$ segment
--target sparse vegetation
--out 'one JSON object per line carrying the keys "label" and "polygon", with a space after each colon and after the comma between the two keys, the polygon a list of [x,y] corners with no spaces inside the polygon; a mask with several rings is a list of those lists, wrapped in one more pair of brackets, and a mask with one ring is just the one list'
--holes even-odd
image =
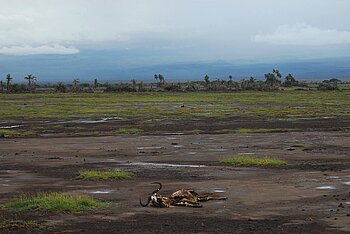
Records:
{"label": "sparse vegetation", "polygon": [[133,135],[141,134],[143,131],[142,129],[134,128],[121,128],[117,130],[116,133],[117,134]]}
{"label": "sparse vegetation", "polygon": [[6,203],[2,206],[2,209],[18,212],[21,211],[35,211],[48,212],[71,213],[75,213],[90,210],[100,209],[105,207],[109,204],[104,202],[99,202],[90,197],[86,195],[79,195],[59,193],[49,193],[31,197],[22,197],[17,200]]}
{"label": "sparse vegetation", "polygon": [[220,163],[232,165],[236,166],[249,167],[280,167],[286,165],[287,163],[286,161],[274,158],[261,158],[246,156],[242,155],[238,155],[233,157],[221,160]]}
{"label": "sparse vegetation", "polygon": [[23,137],[27,136],[34,135],[34,132],[32,131],[19,130],[7,129],[0,129],[0,136],[9,137]]}
{"label": "sparse vegetation", "polygon": [[[222,121],[234,118],[239,120],[254,119],[269,121],[280,119],[287,121],[296,121],[306,118],[350,118],[350,112],[350,91],[343,90],[336,92],[309,91],[259,92],[216,93],[206,92],[175,93],[165,92],[141,93],[137,92],[129,93],[45,93],[23,94],[0,94],[0,102],[1,110],[0,121],[6,123],[13,123],[17,124],[24,121],[29,121],[33,123],[14,129],[0,129],[0,130],[12,130],[5,135],[9,136],[23,136],[57,133],[74,134],[91,134],[98,131],[98,135],[133,134],[142,134],[144,129],[154,129],[156,125],[163,125],[169,122],[186,121],[203,121],[217,119],[218,124]],[[129,121],[121,126],[112,125],[108,128],[101,128],[99,124],[83,124],[78,121],[101,120],[105,118],[116,118]],[[189,132],[198,128],[204,130],[200,126],[191,125],[193,129],[185,129]],[[58,122],[57,123],[45,124],[46,121]],[[217,131],[224,132],[225,126]],[[254,132],[264,132],[263,128]],[[291,129],[280,131],[292,131]],[[228,132],[233,132],[233,128]]]}
{"label": "sparse vegetation", "polygon": [[79,176],[77,178],[79,179],[92,181],[107,180],[116,180],[131,179],[135,177],[135,174],[131,172],[122,171],[116,170],[107,171],[93,170],[84,170],[79,172]]}
{"label": "sparse vegetation", "polygon": [[2,220],[4,221],[0,221],[0,231],[1,229],[10,230],[18,230],[22,229],[27,231],[32,230],[39,230],[44,228],[44,225],[41,224],[35,221],[29,220]]}

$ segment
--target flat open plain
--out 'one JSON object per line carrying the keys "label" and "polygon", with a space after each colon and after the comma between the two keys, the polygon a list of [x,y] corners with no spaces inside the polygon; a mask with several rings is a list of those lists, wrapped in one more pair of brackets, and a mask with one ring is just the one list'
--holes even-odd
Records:
{"label": "flat open plain", "polygon": [[[179,95],[175,100],[161,99],[161,110],[173,113],[152,114],[143,112],[147,117],[141,120],[144,102],[138,101],[132,115],[100,115],[103,111],[92,107],[99,115],[85,116],[86,112],[69,118],[41,116],[37,113],[29,114],[16,118],[6,111],[1,119],[2,129],[12,129],[18,131],[8,131],[0,141],[0,205],[21,196],[52,192],[86,194],[98,200],[112,202],[109,207],[101,210],[71,214],[33,211],[27,212],[0,211],[0,220],[35,220],[45,226],[39,230],[15,229],[0,229],[4,233],[55,233],[65,233],[215,233],[350,233],[350,133],[349,104],[337,104],[337,99],[330,98],[327,92],[329,105],[322,106],[299,100],[283,103],[272,94],[247,94],[252,95],[264,95],[254,100],[240,101],[232,94],[232,99],[203,101],[182,99]],[[203,204],[203,208],[176,207],[159,209],[139,206],[139,195],[144,199],[155,189],[154,180],[163,183],[162,194],[168,194],[181,188],[190,188],[200,193],[215,193],[229,198],[225,201],[210,201]],[[221,164],[219,160],[236,155],[279,158],[287,161],[287,165],[278,168],[238,167]],[[136,177],[130,180],[112,181],[84,181],[76,179],[82,169],[112,170],[117,169],[134,172]],[[23,104],[39,107],[38,112],[42,106],[52,106],[50,101],[30,102],[31,95],[24,98],[20,96],[11,96],[2,103],[7,101],[22,108]],[[249,114],[243,111],[253,107],[249,101],[256,102],[260,98],[266,108],[276,112],[270,115],[259,109],[259,113],[252,113],[260,104],[256,104]],[[302,113],[281,113],[278,107],[291,112],[302,111]],[[132,135],[126,129],[142,129]],[[173,114],[174,109],[181,110],[182,116]],[[300,106],[314,106],[306,111]],[[182,111],[190,106],[192,111]],[[127,103],[129,110],[134,103]],[[315,93],[322,99],[322,93]],[[122,128],[126,133],[118,132]],[[20,135],[29,132],[26,136]]]}

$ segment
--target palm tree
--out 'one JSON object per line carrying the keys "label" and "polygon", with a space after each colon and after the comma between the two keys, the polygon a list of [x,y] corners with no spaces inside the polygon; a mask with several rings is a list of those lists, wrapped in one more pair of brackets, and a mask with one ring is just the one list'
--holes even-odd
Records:
{"label": "palm tree", "polygon": [[98,80],[99,79],[94,79],[94,84],[93,85],[94,89],[97,89],[99,85]]}
{"label": "palm tree", "polygon": [[33,86],[33,83],[34,85],[36,80],[37,76],[36,78],[33,74],[29,74],[25,77],[23,78],[27,80],[28,80],[28,89],[31,90],[32,90]]}
{"label": "palm tree", "polygon": [[60,82],[55,86],[55,90],[56,92],[60,92],[65,93],[66,91],[67,90],[65,85],[61,82]]}
{"label": "palm tree", "polygon": [[6,78],[6,87],[7,93],[10,93],[10,87],[12,78],[13,79],[10,74],[7,74],[5,80]]}
{"label": "palm tree", "polygon": [[73,82],[73,89],[74,91],[78,91],[79,90],[79,86],[80,80],[78,79],[74,79]]}
{"label": "palm tree", "polygon": [[134,79],[131,80],[132,86],[133,91],[136,91],[137,83],[138,82]]}
{"label": "palm tree", "polygon": [[160,86],[164,84],[165,84],[165,79],[163,75],[159,74],[158,77]]}
{"label": "palm tree", "polygon": [[0,82],[0,92],[2,93],[4,90],[4,85],[2,79]]}
{"label": "palm tree", "polygon": [[225,84],[227,84],[227,88],[230,90],[232,90],[233,78],[233,76],[231,75],[229,75],[229,81]]}

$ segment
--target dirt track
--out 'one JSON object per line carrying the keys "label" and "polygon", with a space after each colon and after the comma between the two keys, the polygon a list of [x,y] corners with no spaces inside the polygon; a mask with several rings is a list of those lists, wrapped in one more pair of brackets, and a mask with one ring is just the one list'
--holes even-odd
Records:
{"label": "dirt track", "polygon": [[[215,233],[333,233],[350,232],[350,132],[296,132],[288,133],[193,135],[124,136],[94,137],[76,137],[12,139],[0,139],[0,202],[4,202],[24,193],[29,194],[52,191],[61,191],[90,194],[98,199],[119,202],[107,210],[92,213],[85,213],[77,215],[26,213],[14,214],[1,212],[0,218],[14,218],[33,219],[54,225],[43,232],[127,233],[180,233],[184,232]],[[191,188],[201,193],[209,193],[216,192],[229,198],[225,201],[215,201],[204,203],[204,207],[199,209],[181,208],[158,209],[140,207],[138,203],[139,195],[146,197],[154,188],[153,181],[161,181],[164,186],[162,192],[166,194],[181,188]],[[277,157],[288,161],[289,166],[278,169],[256,168],[242,168],[220,165],[218,160],[238,154]],[[114,169],[122,169],[135,172],[137,176],[136,180],[111,182],[90,182],[75,180],[78,171],[85,168]]]}

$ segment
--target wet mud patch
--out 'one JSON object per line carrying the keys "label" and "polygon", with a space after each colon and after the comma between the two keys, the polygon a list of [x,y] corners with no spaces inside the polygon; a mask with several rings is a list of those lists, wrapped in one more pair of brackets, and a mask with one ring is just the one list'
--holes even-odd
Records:
{"label": "wet mud patch", "polygon": [[287,168],[292,169],[304,170],[321,171],[340,171],[345,170],[350,168],[350,163],[348,160],[344,159],[335,159],[333,160],[322,160],[296,161],[292,164],[288,165]]}

